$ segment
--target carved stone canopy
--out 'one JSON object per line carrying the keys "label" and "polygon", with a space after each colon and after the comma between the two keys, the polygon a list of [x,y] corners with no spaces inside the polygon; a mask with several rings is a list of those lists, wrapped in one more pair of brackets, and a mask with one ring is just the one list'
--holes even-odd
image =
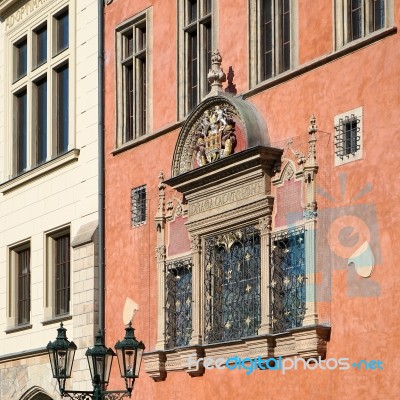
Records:
{"label": "carved stone canopy", "polygon": [[172,169],[172,178],[181,174],[212,163],[255,146],[269,146],[270,142],[266,125],[261,115],[251,103],[228,93],[219,92],[218,95],[206,98],[188,117],[181,130],[175,148]]}

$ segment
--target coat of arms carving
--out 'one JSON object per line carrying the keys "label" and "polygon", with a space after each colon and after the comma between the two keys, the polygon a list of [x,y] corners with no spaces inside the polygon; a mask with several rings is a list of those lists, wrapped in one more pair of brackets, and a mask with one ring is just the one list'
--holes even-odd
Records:
{"label": "coat of arms carving", "polygon": [[205,110],[200,120],[195,129],[195,153],[197,164],[201,166],[214,162],[233,153],[237,143],[235,132],[235,123],[227,109],[217,105],[210,110]]}

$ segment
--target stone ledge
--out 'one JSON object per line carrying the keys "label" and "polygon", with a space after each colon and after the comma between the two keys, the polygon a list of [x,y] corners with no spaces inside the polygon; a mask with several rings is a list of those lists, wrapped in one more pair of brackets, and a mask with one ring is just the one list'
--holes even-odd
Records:
{"label": "stone ledge", "polygon": [[[203,364],[204,357],[209,357],[215,360],[219,358],[227,359],[232,357],[249,358],[255,358],[259,356],[263,359],[271,358],[300,356],[306,359],[320,357],[324,359],[326,355],[327,343],[330,339],[331,328],[327,326],[311,326],[293,329],[287,332],[276,334],[271,334],[243,339],[236,341],[199,346],[189,346],[171,350],[147,352],[143,356],[146,371],[154,381],[161,381],[165,380],[168,372],[177,371],[185,371],[191,376],[202,376],[206,369]],[[198,363],[198,369],[189,368],[189,358],[192,364]],[[212,363],[209,367],[215,366]]]}
{"label": "stone ledge", "polygon": [[3,183],[0,183],[0,193],[5,194],[44,175],[49,173],[63,166],[73,162],[77,161],[79,156],[80,151],[77,149],[73,149],[43,164],[21,174]]}

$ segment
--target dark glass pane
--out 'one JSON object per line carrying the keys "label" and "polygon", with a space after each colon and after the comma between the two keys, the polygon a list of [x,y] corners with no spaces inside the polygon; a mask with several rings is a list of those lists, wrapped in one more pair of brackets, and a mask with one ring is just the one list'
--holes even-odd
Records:
{"label": "dark glass pane", "polygon": [[44,28],[39,29],[36,33],[36,66],[43,64],[47,59],[47,26],[42,27]]}
{"label": "dark glass pane", "polygon": [[357,121],[358,120],[354,119],[349,121],[344,124],[344,131],[345,135],[344,140],[344,155],[347,155],[356,153],[357,149]]}
{"label": "dark glass pane", "polygon": [[289,1],[284,0],[284,4],[282,18],[282,53],[281,72],[290,69],[290,14]]}
{"label": "dark glass pane", "polygon": [[133,80],[134,79],[133,74],[133,64],[125,67],[126,92],[125,95],[125,136],[124,141],[126,142],[132,140],[134,136],[134,123],[133,102],[133,97],[134,93],[133,91],[134,87]]}
{"label": "dark glass pane", "polygon": [[208,83],[207,75],[209,71],[211,68],[212,46],[212,32],[211,25],[206,25],[204,26],[206,39],[205,42],[206,46],[205,51],[206,49],[206,72],[205,70],[206,75],[205,77],[207,84],[207,92],[210,92],[211,88],[211,86],[209,82]]}
{"label": "dark glass pane", "polygon": [[133,35],[132,32],[128,32],[130,33],[125,36],[125,56],[123,57],[127,58],[133,55],[134,47]]}
{"label": "dark glass pane", "polygon": [[143,135],[147,132],[145,131],[146,123],[146,62],[145,58],[138,60],[138,80],[139,102],[138,106],[139,114],[139,130],[138,134]]}
{"label": "dark glass pane", "polygon": [[22,324],[30,322],[30,249],[26,249],[21,251],[17,253],[18,271],[18,324]]}
{"label": "dark glass pane", "polygon": [[193,109],[197,104],[198,99],[197,94],[198,84],[197,61],[197,32],[191,32],[189,35],[189,72],[188,76],[189,86],[189,110]]}
{"label": "dark glass pane", "polygon": [[56,17],[56,21],[57,39],[56,43],[57,49],[57,53],[69,47],[69,22],[68,11],[66,11]]}
{"label": "dark glass pane", "polygon": [[267,79],[271,77],[273,73],[273,53],[272,55],[273,47],[273,35],[272,6],[272,0],[263,0],[262,17],[262,27],[263,31],[262,36],[262,40],[263,68],[263,74],[262,79]]}
{"label": "dark glass pane", "polygon": [[46,161],[47,151],[47,80],[43,79],[36,84],[36,91],[37,117],[36,137],[37,141],[36,146],[36,163],[40,164]]}
{"label": "dark glass pane", "polygon": [[27,167],[27,95],[26,90],[16,95],[16,105],[17,109],[16,112],[17,116],[16,120],[17,126],[16,125],[17,135],[17,173],[22,173]]}
{"label": "dark glass pane", "polygon": [[55,239],[55,247],[56,289],[56,315],[60,315],[65,314],[69,312],[70,292],[70,239],[69,235],[66,235]]}
{"label": "dark glass pane", "polygon": [[373,0],[373,31],[383,28],[385,25],[385,1],[383,0]]}
{"label": "dark glass pane", "polygon": [[137,40],[138,42],[137,47],[137,52],[138,52],[145,49],[146,47],[146,27],[142,27],[137,30],[137,36],[138,36]]}
{"label": "dark glass pane", "polygon": [[188,3],[188,22],[190,23],[197,20],[197,1],[195,0],[189,0]]}
{"label": "dark glass pane", "polygon": [[68,149],[69,112],[68,108],[69,88],[69,84],[68,65],[66,65],[57,70],[57,118],[57,153],[60,154],[65,153]]}
{"label": "dark glass pane", "polygon": [[204,15],[206,15],[210,13],[211,13],[212,9],[212,0],[204,0]]}
{"label": "dark glass pane", "polygon": [[350,30],[350,40],[355,40],[361,37],[362,35],[362,17],[361,0],[351,0],[350,7],[351,7],[350,12],[350,25],[351,23]]}
{"label": "dark glass pane", "polygon": [[27,71],[27,43],[26,39],[19,43],[15,46],[16,50],[16,79],[18,79],[26,75]]}

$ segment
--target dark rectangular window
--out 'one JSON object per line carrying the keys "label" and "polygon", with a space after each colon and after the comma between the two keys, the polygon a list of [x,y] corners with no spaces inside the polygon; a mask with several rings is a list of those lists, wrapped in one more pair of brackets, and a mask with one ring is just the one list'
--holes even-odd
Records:
{"label": "dark rectangular window", "polygon": [[272,77],[273,73],[273,23],[272,4],[272,0],[264,0],[262,4],[262,35],[261,50],[263,59],[262,70],[262,79],[264,80]]}
{"label": "dark rectangular window", "polygon": [[189,67],[188,71],[189,89],[189,110],[192,110],[197,105],[198,99],[197,93],[198,83],[197,57],[197,32],[190,32],[188,37],[189,41]]}
{"label": "dark rectangular window", "polygon": [[291,64],[290,61],[290,0],[283,0],[282,5],[282,34],[281,32],[282,38],[282,53],[281,72],[285,71],[289,69]]}
{"label": "dark rectangular window", "polygon": [[165,314],[165,342],[167,348],[179,347],[188,345],[192,335],[192,271],[193,267],[191,258],[187,259],[170,262],[166,265],[165,274],[165,287],[166,291],[165,298],[166,303]]}
{"label": "dark rectangular window", "polygon": [[204,15],[210,14],[212,10],[212,0],[204,0]]}
{"label": "dark rectangular window", "polygon": [[27,167],[27,94],[26,90],[25,90],[15,95],[16,113],[16,140],[17,144],[16,165],[17,173],[19,174],[25,171]]}
{"label": "dark rectangular window", "polygon": [[138,226],[142,224],[146,221],[146,186],[140,186],[132,190],[131,196],[132,210],[132,226]]}
{"label": "dark rectangular window", "polygon": [[204,278],[204,339],[205,343],[223,342],[256,335],[261,323],[261,248],[259,231],[254,227],[250,226],[224,234],[219,234],[205,238],[204,254],[204,263],[205,267]]}
{"label": "dark rectangular window", "polygon": [[35,66],[39,66],[46,62],[47,60],[47,26],[45,25],[39,29],[35,32],[36,48],[35,55],[34,53],[35,61]]}
{"label": "dark rectangular window", "polygon": [[[212,53],[212,32],[211,25],[209,22],[208,24],[204,24],[204,29],[205,41],[204,39],[205,47],[205,62],[207,74],[211,67],[212,59],[211,61]],[[211,88],[211,84],[210,84],[207,79],[207,92],[210,92]]]}
{"label": "dark rectangular window", "polygon": [[30,248],[17,252],[18,276],[18,325],[25,324],[30,321],[30,311],[31,307],[30,290]]}
{"label": "dark rectangular window", "polygon": [[347,116],[343,119],[339,119],[339,125],[335,126],[335,129],[337,133],[334,138],[335,138],[335,151],[336,155],[342,159],[345,157],[349,158],[350,155],[355,155],[360,149],[360,134],[359,136],[360,129],[359,125],[360,121],[356,116],[352,114],[351,116]]}
{"label": "dark rectangular window", "polygon": [[271,237],[270,270],[270,319],[272,328],[274,333],[283,332],[296,327],[301,327],[303,322],[306,310],[306,285],[305,262],[305,231],[303,227],[299,227],[275,233]]}
{"label": "dark rectangular window", "polygon": [[68,98],[69,100],[69,74],[68,65],[64,65],[56,71],[57,95],[57,154],[61,154],[65,153],[68,149],[68,141],[69,119]]}
{"label": "dark rectangular window", "polygon": [[35,83],[36,111],[36,164],[38,165],[43,163],[46,161],[47,153],[47,79],[45,78]]}
{"label": "dark rectangular window", "polygon": [[68,9],[60,14],[55,18],[56,22],[56,54],[57,54],[62,51],[69,47],[69,22]]}
{"label": "dark rectangular window", "polygon": [[137,37],[137,88],[138,96],[137,101],[138,123],[138,135],[141,136],[146,134],[146,122],[147,112],[146,105],[147,101],[146,94],[147,96],[146,81],[146,26],[138,27],[136,33]]}
{"label": "dark rectangular window", "polygon": [[68,234],[55,238],[55,277],[56,281],[55,288],[55,309],[56,315],[61,315],[69,313],[70,295],[70,236]]}
{"label": "dark rectangular window", "polygon": [[350,10],[350,40],[354,40],[359,39],[362,35],[362,1],[360,0],[350,0],[349,4]]}
{"label": "dark rectangular window", "polygon": [[197,20],[197,1],[195,0],[189,0],[188,3],[188,24]]}
{"label": "dark rectangular window", "polygon": [[126,124],[124,142],[128,142],[134,138],[134,108],[133,104],[134,88],[134,84],[133,65],[132,64],[125,66],[125,79],[126,83],[125,88],[126,88],[125,101],[125,112]]}
{"label": "dark rectangular window", "polygon": [[25,38],[15,45],[15,57],[16,63],[15,80],[19,79],[27,74],[27,42],[26,38]]}
{"label": "dark rectangular window", "polygon": [[372,0],[372,12],[373,16],[372,29],[374,31],[378,30],[384,27],[385,25],[385,1],[383,0]]}

